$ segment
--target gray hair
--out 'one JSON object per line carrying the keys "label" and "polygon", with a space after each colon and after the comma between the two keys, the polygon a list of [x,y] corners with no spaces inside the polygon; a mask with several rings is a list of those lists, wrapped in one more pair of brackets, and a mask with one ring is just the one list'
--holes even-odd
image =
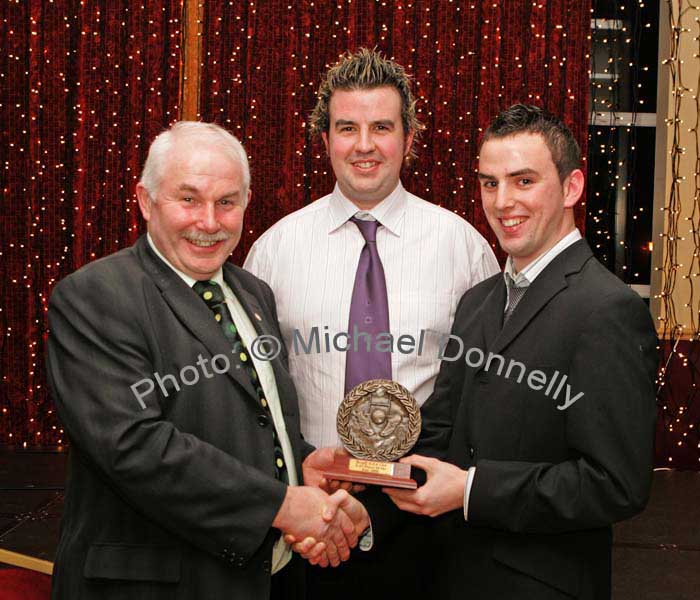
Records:
{"label": "gray hair", "polygon": [[248,160],[245,150],[239,140],[229,131],[214,123],[207,123],[195,121],[178,121],[167,130],[159,134],[152,142],[140,177],[140,182],[146,189],[151,199],[155,201],[157,191],[161,183],[163,169],[168,155],[178,140],[189,139],[217,144],[222,150],[241,165],[243,173],[243,195],[246,196],[250,185],[250,174]]}

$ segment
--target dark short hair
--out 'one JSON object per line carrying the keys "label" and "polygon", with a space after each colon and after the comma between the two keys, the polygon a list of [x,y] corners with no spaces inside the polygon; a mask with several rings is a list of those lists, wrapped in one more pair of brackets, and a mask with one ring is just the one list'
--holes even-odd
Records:
{"label": "dark short hair", "polygon": [[329,131],[330,124],[329,107],[332,94],[337,90],[350,90],[371,89],[384,86],[394,87],[399,94],[401,101],[401,111],[402,123],[405,135],[412,131],[418,133],[424,129],[424,125],[417,118],[415,109],[416,101],[412,93],[410,83],[411,79],[402,66],[392,60],[387,59],[377,49],[360,48],[356,53],[347,52],[325,75],[318,91],[316,105],[311,114],[309,122],[312,135],[318,136]]}
{"label": "dark short hair", "polygon": [[561,182],[574,170],[579,168],[581,164],[581,150],[570,129],[555,115],[537,106],[516,104],[499,113],[483,135],[481,147],[490,139],[507,137],[522,133],[538,134],[542,136],[551,154]]}

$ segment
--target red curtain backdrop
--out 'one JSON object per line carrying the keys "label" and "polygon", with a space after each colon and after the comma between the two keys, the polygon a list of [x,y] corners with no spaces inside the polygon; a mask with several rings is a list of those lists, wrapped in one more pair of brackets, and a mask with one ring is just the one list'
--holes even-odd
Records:
{"label": "red curtain backdrop", "polygon": [[[254,199],[246,218],[246,233],[233,261],[240,262],[254,240],[279,218],[329,192],[334,181],[321,144],[311,143],[305,124],[322,74],[345,50],[374,45],[404,65],[415,78],[420,119],[427,125],[417,160],[403,178],[408,190],[461,214],[494,242],[480,210],[475,175],[476,146],[480,132],[498,110],[518,101],[540,104],[564,116],[582,143],[586,144],[590,2],[576,0],[432,1],[262,1],[230,2],[204,1],[201,116],[230,128],[243,141],[251,157]],[[155,2],[40,1],[0,2],[0,33],[5,51],[0,56],[0,135],[2,207],[0,326],[0,444],[31,447],[65,442],[45,387],[43,366],[48,298],[55,283],[81,265],[131,244],[142,229],[133,190],[151,138],[178,116],[182,0]],[[579,225],[586,209],[579,207]]]}
{"label": "red curtain backdrop", "polygon": [[87,262],[123,248],[134,241],[141,227],[133,189],[150,140],[178,115],[182,1],[176,0],[154,3],[55,0],[49,1],[0,2],[0,34],[4,50],[0,55],[0,139],[2,203],[0,342],[2,384],[0,388],[0,445],[37,446],[65,442],[45,387],[43,363],[47,331],[46,312],[53,284]]}
{"label": "red curtain backdrop", "polygon": [[[233,259],[239,263],[256,238],[275,221],[332,190],[334,178],[321,143],[311,141],[305,123],[312,108],[322,73],[345,51],[374,46],[406,67],[415,79],[419,116],[427,127],[418,149],[418,159],[402,178],[409,191],[463,215],[496,245],[482,212],[475,177],[477,145],[481,132],[498,111],[518,101],[541,105],[564,117],[585,149],[587,135],[591,1],[556,0],[454,1],[425,0],[389,1],[362,0],[308,1],[266,0],[262,2],[204,2],[201,113],[203,120],[214,120],[230,129],[242,140],[251,158],[253,199],[246,220],[246,233]],[[580,203],[577,215],[581,229],[586,208]]]}

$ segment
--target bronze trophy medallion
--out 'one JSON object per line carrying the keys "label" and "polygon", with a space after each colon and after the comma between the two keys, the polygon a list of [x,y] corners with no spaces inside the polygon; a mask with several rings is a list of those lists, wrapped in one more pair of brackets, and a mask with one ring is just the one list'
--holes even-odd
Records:
{"label": "bronze trophy medallion", "polygon": [[408,452],[417,441],[421,428],[421,416],[419,406],[410,392],[395,381],[384,379],[376,379],[363,382],[350,390],[339,407],[337,415],[337,431],[344,447],[351,456],[336,457],[333,467],[324,473],[324,478],[408,489],[417,489],[417,484],[410,476],[410,465],[394,462]]}

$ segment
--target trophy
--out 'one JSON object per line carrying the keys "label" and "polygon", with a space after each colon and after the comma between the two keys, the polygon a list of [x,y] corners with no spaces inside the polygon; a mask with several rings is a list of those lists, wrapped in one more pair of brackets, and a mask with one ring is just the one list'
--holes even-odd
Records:
{"label": "trophy", "polygon": [[410,476],[411,465],[393,462],[407,453],[414,445],[422,428],[420,410],[415,399],[406,388],[394,381],[383,379],[374,379],[363,382],[350,390],[339,407],[337,415],[337,431],[345,448],[351,456],[337,456],[334,465],[323,473],[324,478],[351,482],[409,489],[417,489],[417,483]]}

